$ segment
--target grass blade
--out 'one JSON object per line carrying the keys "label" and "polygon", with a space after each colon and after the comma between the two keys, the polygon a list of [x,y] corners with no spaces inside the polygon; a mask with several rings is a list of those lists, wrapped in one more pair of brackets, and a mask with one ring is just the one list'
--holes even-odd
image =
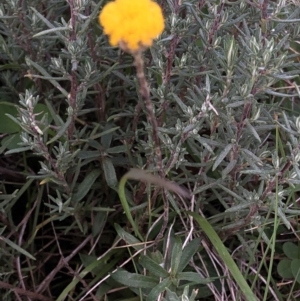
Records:
{"label": "grass blade", "polygon": [[258,301],[258,300],[247,283],[236,264],[229,253],[224,245],[218,235],[206,219],[202,217],[198,214],[193,212],[188,212],[197,222],[201,228],[207,236],[213,245],[219,255],[225,264],[235,280],[238,286],[239,286],[247,301]]}

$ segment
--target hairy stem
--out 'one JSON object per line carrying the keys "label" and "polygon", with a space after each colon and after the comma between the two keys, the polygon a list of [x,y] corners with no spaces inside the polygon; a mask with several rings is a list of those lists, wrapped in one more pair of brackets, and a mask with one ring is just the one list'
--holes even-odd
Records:
{"label": "hairy stem", "polygon": [[140,93],[142,97],[145,102],[145,104],[147,111],[147,118],[149,122],[152,126],[152,136],[154,143],[155,147],[156,161],[157,168],[159,173],[161,177],[164,177],[164,174],[162,166],[162,156],[158,132],[158,125],[157,120],[155,116],[154,109],[152,102],[150,98],[150,93],[147,80],[145,76],[144,69],[144,62],[142,56],[142,51],[138,51],[133,54],[134,58],[134,62],[137,72],[137,76],[139,81],[140,87]]}

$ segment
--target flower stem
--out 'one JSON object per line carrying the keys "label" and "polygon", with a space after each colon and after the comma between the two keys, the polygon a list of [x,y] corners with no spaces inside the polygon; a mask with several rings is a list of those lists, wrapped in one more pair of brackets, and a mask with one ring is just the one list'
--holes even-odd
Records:
{"label": "flower stem", "polygon": [[[153,103],[150,98],[150,92],[147,80],[145,76],[144,67],[144,63],[142,55],[142,51],[141,49],[131,54],[134,56],[134,62],[137,72],[137,76],[139,81],[140,87],[140,93],[145,102],[145,105],[148,113],[147,116],[148,121],[152,126],[152,138],[154,142],[155,147],[156,161],[156,166],[159,174],[161,178],[165,178],[165,174],[163,170],[162,161],[162,155],[160,146],[160,142],[158,134],[158,124],[157,120],[155,116]],[[156,249],[157,243],[163,236],[164,231],[167,227],[169,218],[169,205],[165,193],[162,194],[164,206],[163,219],[163,224],[161,228],[159,233],[156,238],[156,246],[153,248]]]}
{"label": "flower stem", "polygon": [[145,105],[148,113],[147,118],[152,127],[153,132],[152,135],[155,147],[156,160],[157,168],[160,176],[164,178],[164,174],[162,164],[162,155],[161,151],[159,138],[158,133],[158,125],[157,120],[154,113],[154,108],[152,102],[150,98],[150,92],[147,80],[145,76],[144,67],[144,63],[141,50],[140,50],[133,53],[134,61],[135,66],[137,71],[137,77],[139,81],[140,89],[140,93],[145,102]]}

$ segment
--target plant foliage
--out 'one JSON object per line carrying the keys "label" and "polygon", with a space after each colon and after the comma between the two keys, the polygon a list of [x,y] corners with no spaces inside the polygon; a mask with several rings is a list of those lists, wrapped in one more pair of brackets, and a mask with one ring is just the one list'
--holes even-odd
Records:
{"label": "plant foliage", "polygon": [[[165,30],[143,56],[157,130],[153,126],[139,88],[139,83],[131,55],[111,46],[97,21],[99,12],[108,1],[76,0],[5,0],[0,2],[0,178],[0,300],[154,300],[172,301],[215,300],[295,300],[299,293],[299,272],[298,199],[300,179],[299,55],[300,7],[298,0],[261,1],[177,0],[158,1],[165,17]],[[158,147],[161,154],[161,163],[157,155]]]}

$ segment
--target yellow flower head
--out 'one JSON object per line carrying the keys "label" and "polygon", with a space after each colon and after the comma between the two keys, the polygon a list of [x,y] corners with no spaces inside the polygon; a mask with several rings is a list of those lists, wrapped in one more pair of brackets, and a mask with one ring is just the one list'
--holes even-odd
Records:
{"label": "yellow flower head", "polygon": [[99,21],[104,29],[104,33],[109,36],[109,41],[112,46],[122,45],[130,51],[135,51],[142,48],[151,46],[154,39],[160,34],[161,34],[164,28],[164,20],[160,6],[151,0],[116,0],[105,5],[99,16]]}

